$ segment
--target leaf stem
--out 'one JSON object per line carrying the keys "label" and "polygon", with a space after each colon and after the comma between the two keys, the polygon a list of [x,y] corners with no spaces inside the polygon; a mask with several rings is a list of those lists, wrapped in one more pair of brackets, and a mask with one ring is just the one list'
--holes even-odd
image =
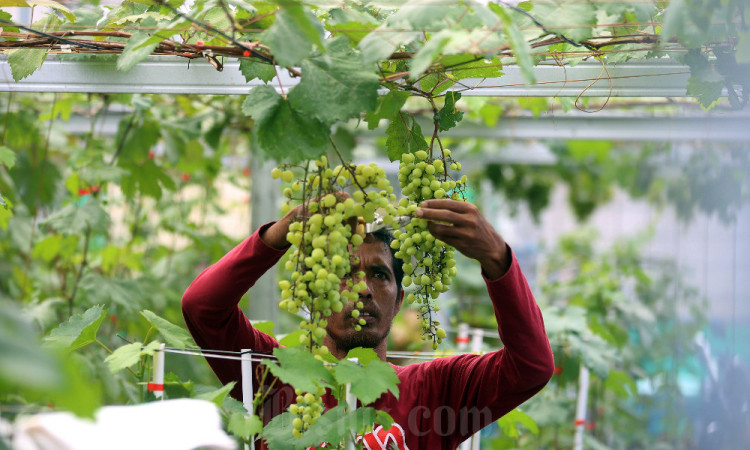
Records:
{"label": "leaf stem", "polygon": [[2,136],[2,140],[1,145],[5,145],[6,138],[8,127],[8,123],[10,108],[12,102],[13,96],[13,91],[9,91],[8,94],[8,102],[6,108],[6,112],[4,120],[4,128]]}
{"label": "leaf stem", "polygon": [[73,314],[74,302],[77,291],[82,275],[82,273],[87,264],[87,258],[90,239],[91,233],[92,231],[90,226],[87,226],[84,239],[83,258],[77,272],[76,278],[73,286],[72,291],[68,299],[68,303],[69,317],[72,317]]}
{"label": "leaf stem", "polygon": [[[103,348],[110,354],[111,354],[115,353],[110,349],[102,342],[97,338],[95,341],[98,344]],[[127,368],[131,373],[134,376],[139,379],[141,378],[131,369],[133,368],[128,367]]]}

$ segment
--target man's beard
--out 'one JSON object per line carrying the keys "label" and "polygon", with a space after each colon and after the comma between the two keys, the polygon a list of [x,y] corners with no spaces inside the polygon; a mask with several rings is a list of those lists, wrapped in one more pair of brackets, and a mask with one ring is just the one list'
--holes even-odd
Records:
{"label": "man's beard", "polygon": [[333,340],[338,350],[347,353],[351,350],[358,347],[367,348],[375,348],[386,339],[390,331],[390,327],[383,335],[377,335],[365,328],[360,331],[353,331],[341,337],[335,337]]}

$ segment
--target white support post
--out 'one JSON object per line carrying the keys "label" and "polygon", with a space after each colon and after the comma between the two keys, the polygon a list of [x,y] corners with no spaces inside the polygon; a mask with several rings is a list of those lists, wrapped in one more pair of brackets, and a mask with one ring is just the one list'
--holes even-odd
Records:
{"label": "white support post", "polygon": [[586,420],[586,413],[588,397],[590,373],[588,369],[581,363],[579,377],[579,389],[577,401],[577,405],[574,424],[576,430],[574,440],[574,450],[583,450],[583,436]]}
{"label": "white support post", "polygon": [[[482,350],[483,344],[483,334],[484,334],[482,329],[473,329],[472,332],[471,351],[476,354],[480,354]],[[473,435],[471,439],[471,450],[480,450],[481,429]]]}
{"label": "white support post", "polygon": [[458,328],[456,339],[457,350],[462,352],[466,350],[470,341],[469,332],[469,328],[468,324],[464,323],[459,323]]}
{"label": "white support post", "polygon": [[152,382],[148,384],[148,390],[152,391],[157,399],[164,400],[164,370],[165,344],[162,343],[157,351],[155,351],[153,357]]}
{"label": "white support post", "polygon": [[[243,404],[248,413],[249,414],[253,414],[253,404],[254,394],[253,381],[252,358],[251,349],[241,349],[241,366],[242,388],[242,392]],[[252,448],[255,448],[255,437],[251,438]],[[246,445],[244,449],[248,450],[250,447]]]}
{"label": "white support post", "polygon": [[[353,411],[357,409],[357,399],[351,391],[351,383],[347,383],[345,386],[345,399],[347,404],[347,408],[349,412]],[[356,450],[355,441],[349,437],[346,441],[346,450]],[[358,365],[358,358],[350,358],[348,359]]]}

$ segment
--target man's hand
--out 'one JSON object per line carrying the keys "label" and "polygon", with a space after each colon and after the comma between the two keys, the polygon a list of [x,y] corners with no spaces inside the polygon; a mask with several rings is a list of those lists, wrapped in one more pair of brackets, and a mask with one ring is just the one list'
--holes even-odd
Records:
{"label": "man's hand", "polygon": [[511,258],[504,240],[478,210],[476,206],[470,203],[448,199],[433,199],[423,201],[416,213],[417,217],[429,220],[428,229],[435,237],[452,246],[468,257],[473,258],[479,261],[487,277],[492,280],[497,279],[504,275],[510,267]]}

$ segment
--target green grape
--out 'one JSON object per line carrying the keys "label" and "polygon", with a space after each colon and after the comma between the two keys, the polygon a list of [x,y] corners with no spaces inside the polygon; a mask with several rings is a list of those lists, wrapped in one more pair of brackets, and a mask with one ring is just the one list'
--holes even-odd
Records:
{"label": "green grape", "polygon": [[[408,302],[421,304],[420,313],[422,317],[423,337],[431,341],[434,349],[445,338],[445,331],[438,327],[439,322],[432,318],[438,308],[433,302],[440,294],[447,291],[456,273],[453,248],[434,238],[427,229],[427,221],[415,218],[405,226],[403,232],[396,232],[392,247],[397,250],[396,256],[402,258],[405,263],[403,267],[405,275],[402,283],[404,287],[414,286],[414,290],[406,296]],[[399,166],[399,182],[405,197],[398,202],[398,214],[412,214],[424,200],[449,198],[461,199],[467,179],[463,175],[458,182],[446,172],[446,166],[452,170],[460,170],[461,164],[451,159],[451,150],[444,149],[440,158],[433,158],[425,150],[403,154]]]}

